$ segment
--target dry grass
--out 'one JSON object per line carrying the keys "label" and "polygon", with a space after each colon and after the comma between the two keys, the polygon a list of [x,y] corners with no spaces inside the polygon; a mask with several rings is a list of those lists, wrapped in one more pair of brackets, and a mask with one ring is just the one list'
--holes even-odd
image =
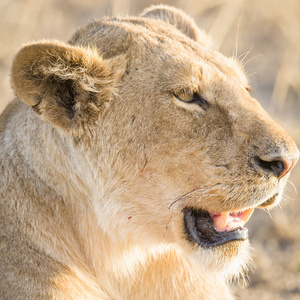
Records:
{"label": "dry grass", "polygon": [[[300,129],[299,125],[300,109],[300,4],[299,0],[196,0],[143,1],[133,0],[50,0],[46,1],[34,0],[0,0],[0,87],[1,93],[0,112],[12,97],[9,80],[9,67],[14,54],[23,43],[33,40],[57,38],[66,41],[77,28],[94,18],[104,15],[138,14],[145,6],[162,2],[181,8],[194,17],[199,25],[212,35],[215,41],[215,47],[227,56],[236,55],[243,59],[253,87],[254,95],[288,130],[299,144],[300,140]],[[246,299],[272,300],[283,299],[300,299],[300,223],[298,217],[300,213],[299,198],[291,184],[287,186],[286,199],[282,204],[282,208],[271,212],[272,220],[266,212],[257,212],[252,218],[249,224],[254,251],[255,271],[250,273],[250,282],[247,288],[234,288],[239,298]],[[300,191],[300,167],[297,166],[291,180]]]}

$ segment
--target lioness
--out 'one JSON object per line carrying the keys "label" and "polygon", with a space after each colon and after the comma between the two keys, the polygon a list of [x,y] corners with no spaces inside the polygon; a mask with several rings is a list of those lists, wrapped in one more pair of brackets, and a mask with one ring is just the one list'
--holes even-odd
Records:
{"label": "lioness", "polygon": [[68,43],[56,41],[44,41],[26,44],[17,54],[12,65],[11,79],[16,98],[6,109],[0,119],[0,162],[1,174],[0,195],[1,199],[0,214],[0,299],[233,299],[226,285],[227,280],[243,271],[249,262],[247,229],[243,227],[255,208],[273,207],[279,202],[290,171],[298,159],[298,150],[292,139],[262,108],[250,95],[248,82],[239,63],[209,48],[208,39],[188,16],[179,10],[162,6],[148,8],[139,18],[102,18],[79,30]]}

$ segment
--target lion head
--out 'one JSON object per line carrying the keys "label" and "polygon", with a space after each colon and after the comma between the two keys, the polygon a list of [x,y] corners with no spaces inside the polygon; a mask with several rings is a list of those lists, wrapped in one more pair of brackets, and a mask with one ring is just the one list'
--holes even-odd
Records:
{"label": "lion head", "polygon": [[[66,169],[48,166],[60,179],[54,186],[73,186],[72,195],[78,193],[93,209],[100,229],[117,244],[139,245],[146,248],[158,245],[174,245],[208,269],[228,274],[236,273],[248,260],[248,233],[244,225],[256,208],[270,208],[279,203],[291,170],[298,159],[298,149],[291,138],[265,111],[251,95],[249,84],[241,65],[236,59],[225,57],[208,46],[208,40],[189,17],[177,10],[164,7],[147,9],[139,18],[104,18],[93,22],[77,32],[68,43],[53,41],[42,41],[24,46],[16,56],[12,68],[12,85],[17,96],[34,109],[39,126],[49,126],[56,139],[52,140],[64,155]],[[60,188],[59,193],[64,194],[68,188]]]}

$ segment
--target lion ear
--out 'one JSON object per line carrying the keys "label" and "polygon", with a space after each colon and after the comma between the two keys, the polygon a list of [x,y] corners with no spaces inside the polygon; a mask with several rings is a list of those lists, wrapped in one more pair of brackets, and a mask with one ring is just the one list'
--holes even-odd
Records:
{"label": "lion ear", "polygon": [[184,34],[197,42],[206,46],[210,46],[211,42],[210,38],[202,31],[198,28],[193,19],[181,10],[176,8],[165,5],[156,5],[148,8],[143,11],[141,15],[143,17],[153,19],[158,19],[163,21],[172,25]]}
{"label": "lion ear", "polygon": [[12,82],[12,86],[17,96],[30,106],[40,115],[42,119],[66,131],[78,130],[81,125],[85,122],[92,122],[98,119],[102,111],[110,100],[114,87],[116,81],[123,75],[126,65],[126,60],[121,56],[106,60],[103,60],[96,51],[91,49],[73,46],[57,41],[45,41],[43,42],[33,43],[25,46],[18,52],[13,62],[11,74]]}

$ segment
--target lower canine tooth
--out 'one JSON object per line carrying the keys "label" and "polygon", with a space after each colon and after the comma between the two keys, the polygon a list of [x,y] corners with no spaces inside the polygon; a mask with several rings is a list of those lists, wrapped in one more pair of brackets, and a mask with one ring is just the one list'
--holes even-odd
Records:
{"label": "lower canine tooth", "polygon": [[243,220],[245,224],[251,216],[254,211],[254,208],[250,208],[252,209],[248,209],[244,211],[242,217],[242,222]]}

